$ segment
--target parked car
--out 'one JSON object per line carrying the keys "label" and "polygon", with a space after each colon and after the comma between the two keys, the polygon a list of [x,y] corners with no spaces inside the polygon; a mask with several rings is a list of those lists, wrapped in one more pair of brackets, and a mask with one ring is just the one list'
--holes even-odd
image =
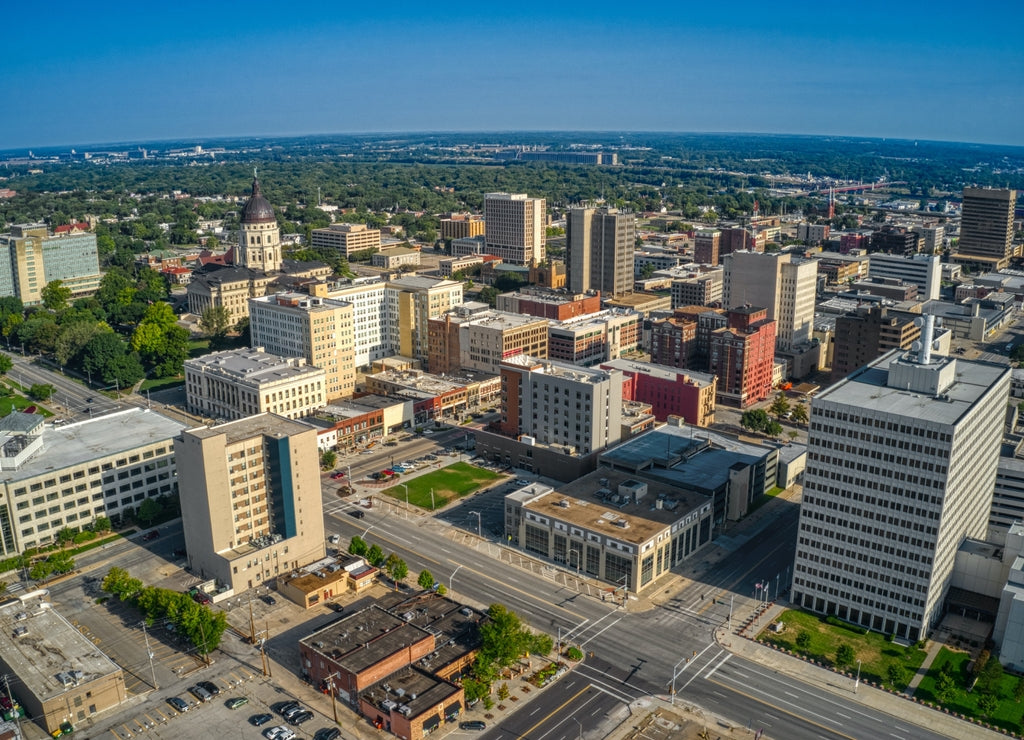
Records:
{"label": "parked car", "polygon": [[290,721],[296,716],[307,711],[305,708],[297,704],[286,711],[281,714],[286,720]]}
{"label": "parked car", "polygon": [[196,590],[192,595],[193,600],[203,605],[207,605],[212,602],[211,598],[205,593],[201,591]]}
{"label": "parked car", "polygon": [[337,740],[341,735],[341,730],[333,726],[328,728],[322,728],[316,731],[313,737],[313,740]]}
{"label": "parked car", "polygon": [[267,740],[292,740],[295,736],[295,732],[282,725],[266,729],[263,733]]}
{"label": "parked car", "polygon": [[288,722],[292,725],[296,727],[314,718],[314,714],[306,709],[301,711],[297,712],[288,718]]}
{"label": "parked car", "polygon": [[220,688],[213,682],[203,680],[205,681],[198,681],[197,684],[200,687],[204,689],[208,692],[213,696],[218,696],[220,693]]}
{"label": "parked car", "polygon": [[198,685],[189,687],[188,691],[201,701],[205,703],[211,701],[214,696],[204,688]]}
{"label": "parked car", "polygon": [[236,698],[229,699],[226,704],[227,708],[234,710],[244,706],[249,703],[248,697],[234,697]]}
{"label": "parked car", "polygon": [[331,544],[340,544],[340,535],[336,534],[329,535],[328,542]]}
{"label": "parked car", "polygon": [[299,702],[294,700],[276,703],[270,707],[275,712],[282,715],[288,711],[300,706]]}
{"label": "parked car", "polygon": [[344,612],[344,606],[335,602],[327,602],[327,606],[334,611],[338,613]]}
{"label": "parked car", "polygon": [[277,604],[276,599],[271,595],[267,594],[260,597],[261,600],[266,604],[272,606]]}
{"label": "parked car", "polygon": [[477,731],[486,729],[486,722],[477,720],[460,722],[459,727],[462,730],[473,730]]}
{"label": "parked car", "polygon": [[159,538],[160,534],[159,529],[153,529],[145,534],[142,539],[143,541],[148,542]]}
{"label": "parked car", "polygon": [[189,708],[189,703],[177,696],[167,697],[167,703],[180,713],[188,712]]}
{"label": "parked car", "polygon": [[268,713],[260,713],[250,717],[249,722],[255,726],[259,727],[267,723],[273,719],[272,715]]}
{"label": "parked car", "polygon": [[410,470],[401,465],[394,465],[392,469],[394,473],[405,473]]}
{"label": "parked car", "polygon": [[350,510],[346,512],[354,518],[359,519],[363,519],[365,516],[365,512],[358,510]]}
{"label": "parked car", "polygon": [[336,471],[330,475],[330,479],[336,480],[345,477],[346,473],[343,471]]}

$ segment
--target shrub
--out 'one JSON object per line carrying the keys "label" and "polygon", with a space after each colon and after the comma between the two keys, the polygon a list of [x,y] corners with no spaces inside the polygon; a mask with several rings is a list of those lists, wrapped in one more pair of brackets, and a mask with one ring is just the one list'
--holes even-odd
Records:
{"label": "shrub", "polygon": [[802,649],[806,649],[810,644],[811,640],[811,636],[809,632],[805,630],[801,630],[797,635],[795,641],[797,646]]}
{"label": "shrub", "polygon": [[[566,650],[566,655],[570,660],[577,661],[581,660],[583,658],[583,654],[581,650],[575,646],[571,646]],[[1024,682],[1021,683],[1024,685]]]}

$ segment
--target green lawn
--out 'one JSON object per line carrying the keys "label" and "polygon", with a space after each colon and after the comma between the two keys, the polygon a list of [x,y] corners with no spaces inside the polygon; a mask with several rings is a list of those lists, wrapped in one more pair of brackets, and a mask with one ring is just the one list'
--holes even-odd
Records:
{"label": "green lawn", "polygon": [[[905,681],[909,681],[924,661],[927,652],[912,646],[905,647],[893,642],[888,642],[884,636],[878,633],[859,634],[856,627],[847,628],[831,625],[819,616],[789,609],[779,618],[785,626],[781,633],[775,633],[767,629],[757,638],[764,642],[781,647],[831,666],[835,666],[838,646],[845,643],[853,649],[854,659],[845,669],[850,672],[856,671],[856,661],[861,660],[861,679],[890,686],[888,675],[890,664],[903,665]],[[803,647],[797,647],[797,637],[803,631],[809,635],[809,643]],[[905,683],[896,688],[905,689]]]}
{"label": "green lawn", "polygon": [[[440,508],[449,502],[470,494],[503,477],[499,474],[461,462],[457,462],[444,468],[412,478],[399,477],[397,482],[408,486],[408,497],[409,503],[432,511],[431,489],[433,489],[433,509]],[[400,485],[393,485],[383,492],[399,500],[405,500],[405,489]]]}
{"label": "green lawn", "polygon": [[[53,416],[52,412],[45,408],[38,402],[20,395],[14,394],[6,395],[0,395],[0,417],[6,416],[13,410],[22,410],[31,406],[36,406],[36,413],[46,417]],[[4,388],[0,383],[0,392],[11,393]]]}
{"label": "green lawn", "polygon": [[[977,704],[983,693],[977,690],[969,693],[966,689],[973,683],[973,678],[968,672],[967,668],[971,658],[967,653],[944,648],[940,650],[927,674],[922,680],[915,693],[915,697],[923,701],[940,704],[952,712],[970,717],[980,718],[990,723],[1016,732],[1020,730],[1021,720],[1024,706],[1013,699],[1016,686],[1020,678],[1010,674],[1004,674],[995,693],[1000,701],[999,706],[991,717],[984,718]],[[936,685],[943,667],[946,663],[951,665],[951,674],[957,682],[956,693],[943,704],[939,699]]]}
{"label": "green lawn", "polygon": [[170,388],[182,386],[184,383],[184,376],[174,376],[163,378],[148,378],[143,381],[140,387],[140,394],[148,390],[153,391],[162,390]]}

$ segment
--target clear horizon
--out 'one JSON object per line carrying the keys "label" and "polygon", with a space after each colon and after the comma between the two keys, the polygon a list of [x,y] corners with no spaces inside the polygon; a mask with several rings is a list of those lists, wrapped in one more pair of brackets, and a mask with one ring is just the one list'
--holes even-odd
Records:
{"label": "clear horizon", "polygon": [[[312,2],[293,8],[258,0],[239,5],[202,4],[184,0],[173,11],[133,5],[131,13],[59,0],[47,5],[17,5],[7,9],[9,33],[1,81],[11,108],[0,145],[3,150],[141,142],[389,133],[588,132],[742,133],[877,138],[1024,146],[1024,51],[1011,32],[1024,18],[1020,5],[974,6],[967,15],[953,2],[883,3],[871,0],[849,9],[799,1],[776,7],[740,0],[725,13],[714,7],[653,3],[641,17],[620,5],[598,3],[564,9],[528,2],[493,9],[459,1],[437,8],[400,2],[373,9]],[[31,33],[59,22],[60,33]]]}

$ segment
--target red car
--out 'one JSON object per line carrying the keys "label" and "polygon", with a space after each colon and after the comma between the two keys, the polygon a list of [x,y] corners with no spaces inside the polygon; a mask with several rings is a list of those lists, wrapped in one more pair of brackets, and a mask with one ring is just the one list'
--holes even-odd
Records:
{"label": "red car", "polygon": [[330,478],[336,480],[345,477],[345,472],[341,471],[336,471],[330,475]]}

